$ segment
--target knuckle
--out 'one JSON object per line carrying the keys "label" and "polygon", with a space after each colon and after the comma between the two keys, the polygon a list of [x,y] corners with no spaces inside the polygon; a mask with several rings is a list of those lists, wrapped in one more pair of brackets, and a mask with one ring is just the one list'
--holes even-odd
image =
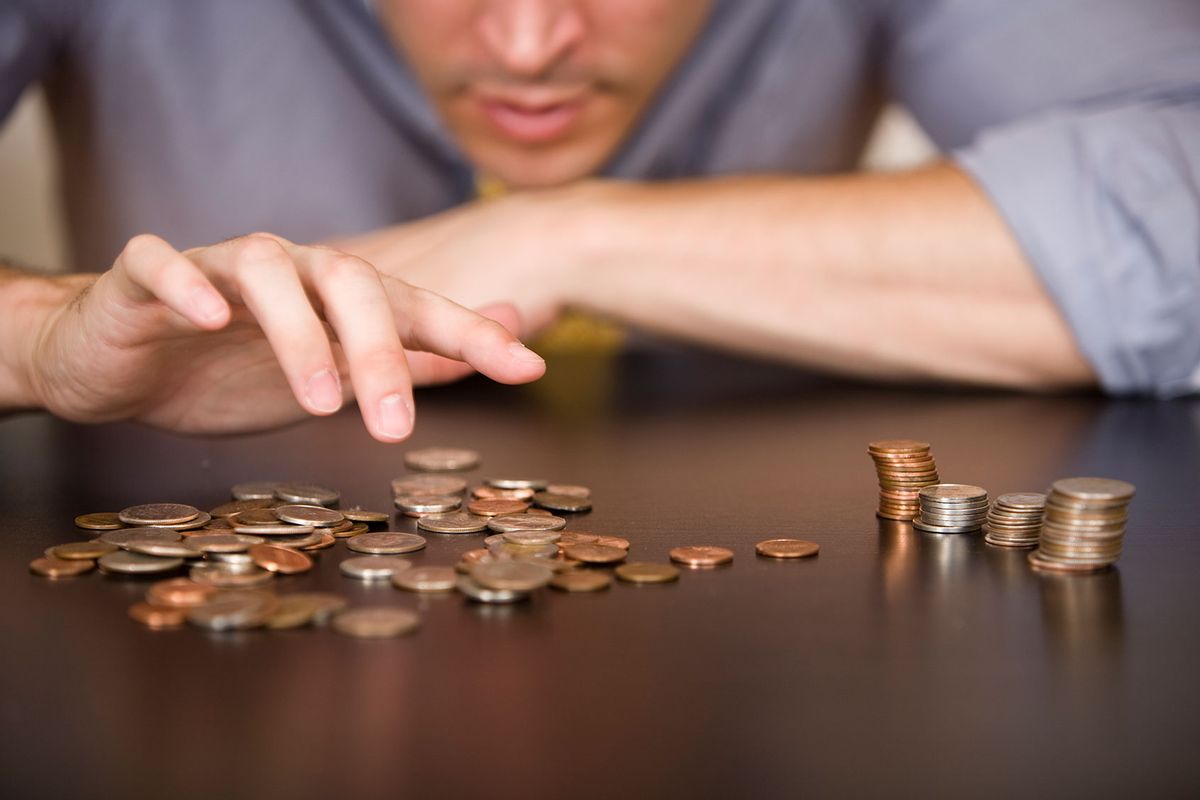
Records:
{"label": "knuckle", "polygon": [[147,254],[156,252],[161,248],[163,241],[155,235],[147,233],[140,233],[129,239],[122,251],[121,257],[128,261],[139,261],[145,258]]}
{"label": "knuckle", "polygon": [[286,251],[280,243],[269,237],[252,234],[241,238],[235,242],[232,254],[232,261],[235,272],[239,277],[244,277],[248,272],[257,268],[264,264],[276,264],[288,260]]}
{"label": "knuckle", "polygon": [[330,257],[321,270],[323,277],[330,281],[339,283],[343,282],[378,281],[376,272],[368,263],[361,259],[345,253],[339,253]]}

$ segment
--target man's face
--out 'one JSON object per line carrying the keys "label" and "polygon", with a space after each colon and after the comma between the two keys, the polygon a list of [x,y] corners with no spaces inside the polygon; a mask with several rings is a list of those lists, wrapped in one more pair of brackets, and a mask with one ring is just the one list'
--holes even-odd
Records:
{"label": "man's face", "polygon": [[713,0],[378,0],[377,5],[386,29],[413,69],[447,126],[479,170],[515,187],[555,186],[594,173],[617,148],[673,68],[679,63],[706,19]]}

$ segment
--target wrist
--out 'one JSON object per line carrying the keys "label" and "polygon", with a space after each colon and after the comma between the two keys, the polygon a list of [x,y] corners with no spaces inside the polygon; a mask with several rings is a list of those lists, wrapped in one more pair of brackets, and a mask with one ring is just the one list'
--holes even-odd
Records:
{"label": "wrist", "polygon": [[65,310],[82,289],[93,280],[94,276],[46,276],[6,272],[0,278],[0,410],[11,411],[39,408],[44,405],[38,387],[41,344],[54,318]]}

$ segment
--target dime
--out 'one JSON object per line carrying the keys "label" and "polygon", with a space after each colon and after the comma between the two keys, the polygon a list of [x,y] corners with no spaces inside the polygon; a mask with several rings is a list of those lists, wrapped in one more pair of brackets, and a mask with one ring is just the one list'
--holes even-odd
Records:
{"label": "dime", "polygon": [[259,537],[230,533],[214,533],[212,534],[204,534],[188,537],[185,542],[187,546],[201,553],[234,553],[245,552],[251,544],[261,543],[266,541]]}
{"label": "dime", "polygon": [[76,516],[74,522],[77,527],[90,530],[113,530],[125,527],[124,523],[120,520],[118,514],[114,512],[95,512]]}
{"label": "dime", "polygon": [[600,544],[576,544],[563,548],[563,553],[569,558],[590,564],[605,564],[614,563],[624,560],[627,556],[627,551],[621,548]]}
{"label": "dime", "polygon": [[669,556],[672,561],[694,567],[711,567],[731,563],[734,557],[734,553],[726,548],[713,546],[688,546],[672,548],[669,552]]}
{"label": "dime", "polygon": [[399,572],[408,570],[413,566],[410,561],[394,556],[363,556],[346,559],[339,563],[339,570],[346,576],[364,581],[381,580],[388,580]]}
{"label": "dime", "polygon": [[541,479],[517,478],[489,478],[484,481],[489,486],[501,489],[527,489],[535,491],[540,491],[545,489],[549,482]]}
{"label": "dime", "polygon": [[460,477],[446,475],[426,474],[397,478],[392,481],[393,495],[452,495],[462,493],[466,488],[466,481]]}
{"label": "dime", "polygon": [[475,499],[468,504],[468,511],[473,514],[489,517],[516,514],[525,511],[530,505],[528,501],[499,499]]}
{"label": "dime", "polygon": [[341,511],[345,519],[355,522],[359,522],[370,523],[375,522],[382,523],[390,521],[390,514],[386,512],[365,510],[357,506]]}
{"label": "dime", "polygon": [[126,549],[131,552],[164,558],[198,558],[203,554],[181,542],[134,541],[129,544]]}
{"label": "dime", "polygon": [[457,582],[457,575],[453,568],[441,566],[427,566],[398,572],[392,575],[392,584],[398,588],[409,591],[424,593],[453,591]]}
{"label": "dime", "polygon": [[334,630],[342,634],[358,638],[387,638],[401,636],[415,631],[420,623],[420,618],[415,612],[405,609],[386,607],[365,607],[346,610],[333,617],[332,626]]}
{"label": "dime", "polygon": [[33,560],[29,566],[31,572],[40,576],[53,579],[72,577],[91,571],[96,563],[90,560],[76,559],[67,560],[51,557],[41,557]]}
{"label": "dime", "polygon": [[280,506],[275,509],[275,513],[281,521],[303,526],[322,527],[334,526],[346,520],[341,512],[321,506],[290,504]]}
{"label": "dime", "polygon": [[228,518],[247,511],[260,510],[273,508],[277,501],[273,498],[268,499],[238,500],[222,504],[210,510],[210,516],[217,518]]}
{"label": "dime", "polygon": [[514,514],[494,517],[487,520],[486,527],[492,530],[503,533],[522,530],[527,531],[542,531],[561,530],[566,526],[566,520],[556,516],[535,516],[527,514]]}
{"label": "dime", "polygon": [[289,483],[276,486],[275,491],[275,497],[288,503],[328,506],[336,504],[340,498],[340,494],[336,491],[319,485],[305,484],[295,484]]}
{"label": "dime", "polygon": [[274,481],[266,481],[264,482],[251,482],[235,484],[231,489],[231,496],[237,501],[262,500],[274,500],[275,492],[281,483]]}
{"label": "dime", "polygon": [[139,601],[131,606],[128,611],[128,615],[135,621],[149,628],[157,630],[177,628],[182,626],[186,619],[186,613],[184,609],[180,608],[156,606],[144,601]]}
{"label": "dime", "polygon": [[500,590],[529,591],[546,586],[554,576],[554,572],[551,568],[526,560],[510,560],[478,563],[471,570],[470,575],[478,584],[486,588]]}
{"label": "dime", "polygon": [[590,570],[572,570],[560,572],[554,576],[549,585],[553,588],[567,592],[589,592],[607,589],[612,583],[612,576],[605,571],[596,569]]}
{"label": "dime", "polygon": [[255,589],[271,583],[275,574],[253,565],[250,569],[219,564],[197,564],[190,569],[189,576],[193,581],[220,589]]}
{"label": "dime", "polygon": [[394,498],[394,505],[408,515],[437,514],[451,512],[460,508],[462,503],[461,497],[454,495],[430,495],[417,494],[413,495],[399,495]]}
{"label": "dime", "polygon": [[101,570],[107,573],[134,574],[154,574],[172,571],[181,568],[184,562],[182,558],[162,558],[121,550],[107,554],[99,559],[98,563]]}
{"label": "dime", "polygon": [[157,582],[148,587],[146,594],[146,601],[150,604],[157,607],[171,607],[184,608],[198,605],[208,600],[216,591],[215,587],[199,584],[189,578],[180,577]]}
{"label": "dime", "polygon": [[480,455],[475,451],[466,449],[434,447],[406,452],[403,463],[410,469],[423,472],[434,472],[463,471],[476,468],[480,462]]}
{"label": "dime", "polygon": [[[498,535],[502,540],[513,544],[531,546],[554,544],[560,541],[562,534],[557,531],[542,531],[519,530],[509,531]],[[487,537],[491,539],[495,537]]]}
{"label": "dime", "polygon": [[472,496],[478,499],[494,499],[531,501],[535,491],[529,488],[507,489],[502,489],[495,487],[485,485],[473,487],[471,491]]}
{"label": "dime", "polygon": [[133,527],[105,532],[100,536],[99,541],[122,548],[128,548],[131,543],[138,542],[161,542],[165,543],[178,542],[183,538],[179,533],[169,530],[151,527]]}
{"label": "dime", "polygon": [[118,516],[121,521],[134,526],[161,525],[184,523],[196,518],[200,513],[199,509],[189,505],[173,503],[156,503],[129,507],[119,512]]}
{"label": "dime", "polygon": [[630,542],[625,538],[607,535],[596,535],[596,544],[611,547],[616,547],[627,551],[630,547]]}
{"label": "dime", "polygon": [[534,502],[541,508],[558,512],[579,513],[591,510],[592,502],[588,496],[581,496],[551,493],[547,491],[535,493]]}
{"label": "dime", "polygon": [[473,533],[485,530],[488,526],[488,519],[463,512],[453,512],[442,514],[433,514],[421,517],[417,521],[417,527],[427,531],[443,533]]}
{"label": "dime", "polygon": [[76,542],[59,545],[49,548],[46,555],[50,557],[67,560],[83,559],[88,560],[97,559],[110,552],[114,552],[118,547],[98,539],[88,542]]}
{"label": "dime", "polygon": [[480,585],[469,575],[459,575],[456,585],[457,590],[473,601],[492,604],[503,604],[517,602],[529,598],[530,592],[491,589]]}
{"label": "dime", "polygon": [[755,545],[756,551],[761,556],[779,559],[787,559],[811,557],[817,554],[820,548],[818,544],[804,540],[783,538],[760,541]]}
{"label": "dime", "polygon": [[426,546],[426,539],[418,535],[398,532],[380,532],[376,533],[366,533],[350,538],[346,542],[348,548],[357,552],[372,554],[399,554],[412,552],[422,549]]}
{"label": "dime", "polygon": [[187,610],[187,621],[194,625],[216,631],[246,629],[262,626],[278,608],[279,600],[273,593],[259,590],[248,589],[215,593],[205,604],[192,607]]}
{"label": "dime", "polygon": [[640,562],[622,564],[615,568],[616,577],[623,581],[639,584],[653,584],[670,582],[678,579],[680,573],[678,569],[668,564],[660,564]]}
{"label": "dime", "polygon": [[313,566],[313,562],[310,556],[292,549],[271,544],[260,544],[249,547],[249,553],[255,564],[268,571],[280,574],[296,574],[309,571]]}

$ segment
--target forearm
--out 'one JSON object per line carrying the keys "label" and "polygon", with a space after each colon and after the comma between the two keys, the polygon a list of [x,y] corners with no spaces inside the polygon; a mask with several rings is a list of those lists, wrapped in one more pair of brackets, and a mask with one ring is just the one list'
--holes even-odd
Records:
{"label": "forearm", "polygon": [[635,325],[720,346],[845,372],[893,378],[929,378],[1035,388],[1092,384],[1095,380],[1063,319],[993,208],[975,185],[953,165],[938,165],[909,173],[821,178],[747,178],[659,185],[599,184],[583,188],[575,205],[586,218],[577,236],[585,252],[578,271],[564,280],[566,302],[625,320]]}
{"label": "forearm", "polygon": [[61,310],[93,277],[80,275],[51,277],[26,272],[0,265],[0,413],[38,407],[40,403],[34,390],[33,369],[38,334],[48,316]]}

